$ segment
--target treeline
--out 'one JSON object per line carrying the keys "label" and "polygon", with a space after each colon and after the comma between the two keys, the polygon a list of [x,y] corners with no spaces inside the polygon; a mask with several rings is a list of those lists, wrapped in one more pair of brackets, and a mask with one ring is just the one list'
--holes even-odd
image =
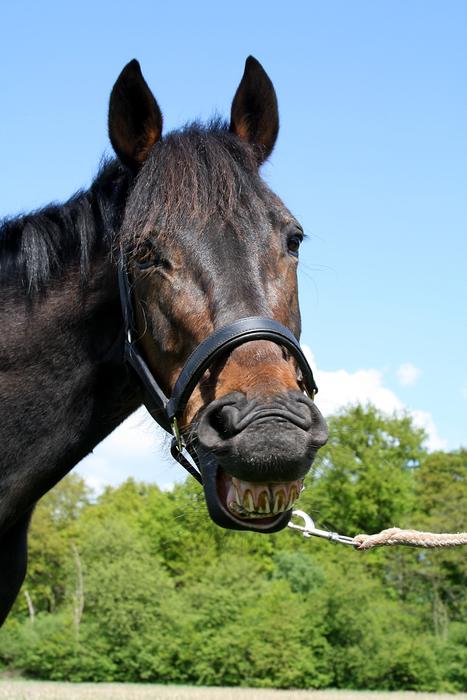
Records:
{"label": "treeline", "polygon": [[[167,493],[152,485],[129,481],[94,500],[81,479],[71,475],[42,500],[36,509],[31,530],[29,574],[12,614],[0,634],[0,669],[14,669],[34,678],[77,681],[140,681],[197,684],[313,688],[407,689],[437,691],[461,691],[467,689],[466,566],[465,549],[429,551],[395,547],[364,553],[318,540],[307,540],[289,530],[271,536],[223,531],[209,521],[200,488],[191,480]],[[413,426],[409,417],[384,417],[373,408],[356,407],[330,420],[330,439],[306,485],[298,506],[312,514],[319,525],[348,534],[377,531],[393,525],[436,531],[462,531],[467,525],[467,451],[426,453],[423,432]]]}

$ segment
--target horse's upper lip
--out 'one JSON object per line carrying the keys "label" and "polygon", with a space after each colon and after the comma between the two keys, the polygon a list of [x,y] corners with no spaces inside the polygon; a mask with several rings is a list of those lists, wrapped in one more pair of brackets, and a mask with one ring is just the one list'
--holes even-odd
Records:
{"label": "horse's upper lip", "polygon": [[228,404],[223,408],[222,415],[225,433],[231,436],[238,434],[253,424],[257,424],[269,421],[288,423],[304,430],[308,430],[311,424],[311,417],[308,413],[300,410],[303,406],[297,402],[297,406],[277,402],[275,405],[263,406],[265,405],[248,405],[239,409],[237,406]]}

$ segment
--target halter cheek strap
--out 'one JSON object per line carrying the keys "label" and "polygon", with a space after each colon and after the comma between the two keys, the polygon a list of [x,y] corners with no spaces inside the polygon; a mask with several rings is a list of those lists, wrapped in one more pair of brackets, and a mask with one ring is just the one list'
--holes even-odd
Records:
{"label": "halter cheek strap", "polygon": [[216,330],[197,346],[185,363],[174,386],[171,396],[167,397],[155,378],[139,350],[134,335],[136,328],[132,303],[130,283],[125,258],[121,256],[118,273],[120,296],[123,314],[125,335],[124,346],[124,357],[137,374],[145,390],[144,404],[155,421],[165,430],[174,436],[171,449],[172,456],[202,484],[201,474],[183,455],[183,448],[187,449],[195,464],[200,465],[195,451],[186,447],[182,441],[177,422],[182,416],[192,392],[204,374],[219,357],[224,357],[235,348],[245,343],[258,340],[267,340],[286,348],[295,358],[302,373],[302,385],[312,399],[318,390],[314,380],[312,371],[296,338],[290,330],[273,319],[260,317],[242,318]]}
{"label": "halter cheek strap", "polygon": [[144,387],[147,398],[145,404],[153,419],[165,430],[169,433],[173,432],[165,409],[169,400],[155,378],[140,352],[135,339],[136,328],[131,293],[130,283],[124,259],[122,255],[118,270],[119,289],[124,325],[124,359],[135,371]]}

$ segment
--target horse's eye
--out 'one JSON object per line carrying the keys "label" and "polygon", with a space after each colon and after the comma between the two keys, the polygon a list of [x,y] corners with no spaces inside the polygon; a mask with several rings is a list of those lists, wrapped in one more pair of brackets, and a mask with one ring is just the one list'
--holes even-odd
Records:
{"label": "horse's eye", "polygon": [[140,270],[146,270],[149,268],[154,266],[154,261],[149,259],[145,260],[137,260],[136,263],[138,266]]}
{"label": "horse's eye", "polygon": [[136,264],[140,270],[145,270],[162,264],[162,258],[158,254],[153,245],[149,242],[147,242],[137,251],[136,260]]}
{"label": "horse's eye", "polygon": [[140,270],[145,270],[150,268],[157,264],[157,261],[148,258],[143,260],[138,259],[136,262],[137,265]]}
{"label": "horse's eye", "polygon": [[302,241],[302,236],[299,234],[294,234],[288,237],[287,245],[289,253],[295,257],[298,257],[299,248]]}

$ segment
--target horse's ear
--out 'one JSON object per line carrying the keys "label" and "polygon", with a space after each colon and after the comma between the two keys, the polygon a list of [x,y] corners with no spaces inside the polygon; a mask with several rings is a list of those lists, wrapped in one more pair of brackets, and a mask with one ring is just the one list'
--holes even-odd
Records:
{"label": "horse's ear", "polygon": [[115,151],[120,160],[134,171],[138,170],[146,159],[151,148],[160,138],[162,131],[162,115],[159,107],[143,76],[137,60],[132,60],[121,72],[112,90],[110,98],[108,124],[110,140]]}
{"label": "horse's ear", "polygon": [[279,120],[277,100],[273,84],[261,65],[254,57],[250,56],[246,60],[244,73],[232,103],[230,130],[241,138],[256,146],[260,165],[269,156],[273,149],[279,129]]}

